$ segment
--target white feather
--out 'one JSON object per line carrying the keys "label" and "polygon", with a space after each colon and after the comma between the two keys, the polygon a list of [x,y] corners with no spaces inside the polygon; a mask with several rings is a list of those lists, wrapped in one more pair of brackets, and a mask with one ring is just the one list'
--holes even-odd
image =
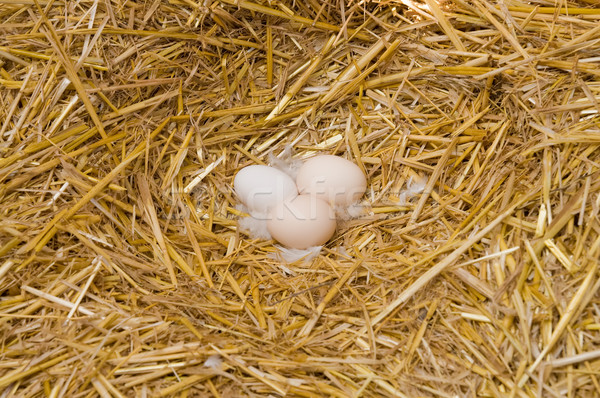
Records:
{"label": "white feather", "polygon": [[248,234],[251,238],[256,239],[261,239],[268,240],[272,238],[267,228],[267,222],[265,219],[261,219],[255,218],[251,215],[247,217],[241,217],[238,221],[238,225],[240,229]]}
{"label": "white feather", "polygon": [[272,258],[287,263],[291,263],[296,262],[302,260],[302,262],[306,263],[311,261],[319,255],[321,250],[322,246],[317,246],[311,247],[307,249],[296,249],[288,248],[278,245],[274,246],[279,250],[269,256]]}
{"label": "white feather", "polygon": [[204,367],[211,368],[216,370],[221,368],[222,363],[222,359],[219,355],[215,354],[208,357],[204,363]]}
{"label": "white feather", "polygon": [[346,221],[363,217],[372,215],[371,207],[369,203],[365,202],[357,202],[346,206],[336,206],[334,209],[336,216],[338,220]]}
{"label": "white feather", "polygon": [[406,184],[406,188],[400,192],[398,196],[399,200],[398,199],[398,204],[402,205],[407,203],[411,198],[423,192],[427,182],[427,178],[416,178],[413,181],[413,177],[410,177]]}
{"label": "white feather", "polygon": [[[262,214],[253,213],[248,216],[243,216],[238,218],[238,226],[240,230],[248,234],[251,238],[256,239],[261,239],[268,240],[272,238],[267,228],[267,223],[266,216]],[[237,204],[236,209],[244,213],[248,213],[248,208],[242,204]]]}
{"label": "white feather", "polygon": [[287,145],[278,157],[272,154],[269,155],[269,161],[271,166],[280,170],[287,174],[295,180],[298,171],[302,165],[302,161],[297,159],[293,159],[293,151],[291,146]]}

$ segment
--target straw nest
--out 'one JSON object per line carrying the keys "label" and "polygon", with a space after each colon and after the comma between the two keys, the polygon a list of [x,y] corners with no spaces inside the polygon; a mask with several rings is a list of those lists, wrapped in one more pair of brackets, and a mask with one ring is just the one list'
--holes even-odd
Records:
{"label": "straw nest", "polygon": [[[0,5],[0,388],[4,396],[37,397],[211,396],[394,397],[439,396],[590,397],[600,395],[600,310],[598,303],[600,240],[600,11],[595,0],[566,1],[400,0],[373,2],[232,0],[106,1],[1,0]],[[343,155],[357,163],[368,175],[367,214],[341,223],[335,236],[313,261],[286,263],[276,260],[274,242],[254,239],[240,231],[231,180],[239,168],[281,156],[288,147],[298,160],[320,153]],[[415,181],[427,183],[415,191]]]}

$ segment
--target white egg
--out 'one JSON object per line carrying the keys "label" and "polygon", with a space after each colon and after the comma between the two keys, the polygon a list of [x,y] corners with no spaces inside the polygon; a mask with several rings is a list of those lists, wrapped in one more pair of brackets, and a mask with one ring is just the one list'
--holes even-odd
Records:
{"label": "white egg", "polygon": [[361,169],[355,164],[339,156],[327,155],[321,155],[309,159],[304,163],[298,172],[296,179],[296,183],[300,194],[306,194],[315,195],[319,198],[328,202],[334,206],[348,206],[358,201],[365,192],[367,185],[366,178]]}
{"label": "white egg", "polygon": [[336,229],[336,224],[335,213],[329,204],[313,195],[300,195],[292,199],[280,203],[271,211],[271,216],[267,222],[267,228],[272,237],[289,248],[298,249],[305,249],[325,244],[333,235]]}
{"label": "white egg", "polygon": [[260,218],[264,218],[268,216],[269,212],[273,207],[287,199],[295,198],[298,194],[296,185],[293,179],[285,173],[275,168],[261,165],[253,165],[241,169],[234,178],[234,190],[239,199],[247,206],[250,213],[253,217]]}

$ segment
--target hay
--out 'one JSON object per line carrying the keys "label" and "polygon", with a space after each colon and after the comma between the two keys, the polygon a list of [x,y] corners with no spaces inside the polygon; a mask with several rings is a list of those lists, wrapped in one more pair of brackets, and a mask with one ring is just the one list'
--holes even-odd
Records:
{"label": "hay", "polygon": [[[37,397],[214,396],[384,397],[453,396],[600,396],[599,312],[600,204],[600,9],[596,0],[554,2],[405,0],[385,2],[159,1],[91,1],[1,0],[0,7],[0,388],[5,396]],[[345,154],[368,174],[367,215],[343,221],[334,237],[311,262],[281,263],[274,242],[249,238],[239,227],[231,180],[239,168],[289,156],[289,147],[297,160],[319,153]]]}

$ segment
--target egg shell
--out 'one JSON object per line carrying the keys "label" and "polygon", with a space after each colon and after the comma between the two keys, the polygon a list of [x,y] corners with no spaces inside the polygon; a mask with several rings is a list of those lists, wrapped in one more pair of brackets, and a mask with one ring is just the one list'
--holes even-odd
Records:
{"label": "egg shell", "polygon": [[286,200],[273,208],[271,215],[267,221],[267,228],[272,237],[282,244],[290,248],[299,249],[306,249],[310,247],[319,246],[327,242],[334,234],[336,227],[336,223],[335,214],[331,206],[326,202],[311,195],[300,195],[294,198]]}
{"label": "egg shell", "polygon": [[339,156],[327,155],[321,155],[309,159],[305,162],[298,172],[296,179],[296,184],[300,194],[310,194],[315,195],[319,198],[328,202],[334,206],[347,206],[352,204],[359,200],[366,190],[367,183],[365,175],[357,165]]}
{"label": "egg shell", "polygon": [[267,217],[271,209],[276,205],[284,200],[296,197],[298,195],[297,188],[293,179],[285,173],[275,168],[262,165],[253,165],[241,169],[234,178],[234,190],[239,199],[246,205],[253,216],[261,219]]}

